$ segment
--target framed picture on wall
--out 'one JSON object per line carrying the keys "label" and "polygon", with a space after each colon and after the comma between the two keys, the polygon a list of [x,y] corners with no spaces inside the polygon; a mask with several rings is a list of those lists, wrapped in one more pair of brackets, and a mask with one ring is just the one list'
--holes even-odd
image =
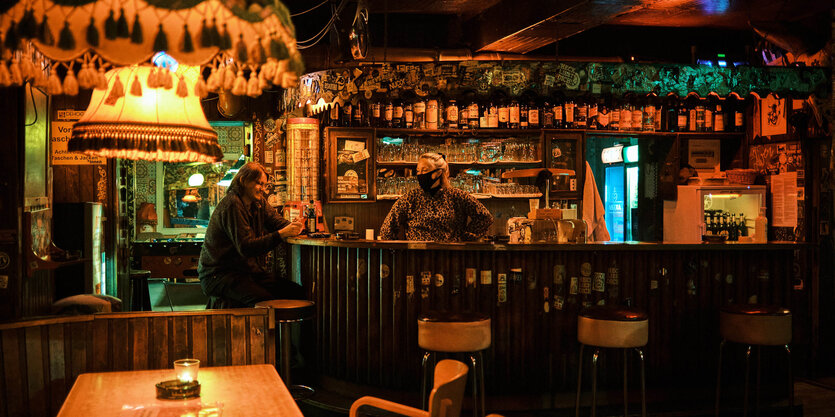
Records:
{"label": "framed picture on wall", "polygon": [[326,183],[329,202],[351,202],[374,201],[375,192],[373,188],[375,184],[374,165],[373,129],[350,129],[328,128],[326,132],[327,160],[327,174]]}

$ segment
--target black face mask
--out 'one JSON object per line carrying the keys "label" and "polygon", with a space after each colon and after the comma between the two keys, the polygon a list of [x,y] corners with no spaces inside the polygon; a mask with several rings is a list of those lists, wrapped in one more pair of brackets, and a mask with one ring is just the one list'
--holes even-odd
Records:
{"label": "black face mask", "polygon": [[[441,187],[441,183],[440,178],[433,178],[433,174],[439,170],[437,169],[423,174],[417,174],[418,183],[423,190],[433,196]],[[438,185],[433,187],[434,182],[438,180]]]}

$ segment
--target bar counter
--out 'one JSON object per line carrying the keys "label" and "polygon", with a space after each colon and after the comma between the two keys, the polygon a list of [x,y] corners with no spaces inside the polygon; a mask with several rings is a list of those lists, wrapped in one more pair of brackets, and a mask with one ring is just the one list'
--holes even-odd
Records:
{"label": "bar counter", "polygon": [[[806,245],[792,242],[703,244],[672,243],[522,244],[451,243],[317,239],[293,238],[294,274],[305,285],[316,304],[317,368],[324,380],[349,392],[360,386],[418,392],[422,354],[417,342],[417,317],[423,312],[435,310],[484,312],[492,318],[492,346],[484,353],[488,399],[515,398],[521,408],[559,407],[571,403],[576,380],[578,343],[576,339],[577,313],[584,304],[630,304],[648,312],[650,323],[649,343],[646,348],[648,388],[683,392],[693,386],[714,387],[718,341],[718,309],[725,304],[753,302],[777,304],[790,308],[808,303],[792,295],[792,276],[797,267],[795,257]],[[621,389],[620,354],[604,355],[598,387]],[[802,313],[795,312],[795,329],[809,327]],[[605,377],[607,366],[614,366],[611,375]],[[494,407],[514,407],[493,402]]]}

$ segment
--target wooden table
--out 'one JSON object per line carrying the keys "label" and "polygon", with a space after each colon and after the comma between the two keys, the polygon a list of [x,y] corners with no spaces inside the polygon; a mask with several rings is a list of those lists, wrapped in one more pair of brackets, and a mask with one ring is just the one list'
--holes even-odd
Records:
{"label": "wooden table", "polygon": [[[222,403],[222,417],[239,416],[303,416],[285,385],[271,364],[199,368],[198,379],[201,384],[201,397],[193,400],[157,400],[155,383],[176,378],[173,369],[95,373],[85,373],[78,377],[57,416],[119,416],[124,406],[144,406],[156,409],[196,406],[200,404]],[[162,411],[159,415],[168,415]],[[124,415],[141,415],[125,413]]]}

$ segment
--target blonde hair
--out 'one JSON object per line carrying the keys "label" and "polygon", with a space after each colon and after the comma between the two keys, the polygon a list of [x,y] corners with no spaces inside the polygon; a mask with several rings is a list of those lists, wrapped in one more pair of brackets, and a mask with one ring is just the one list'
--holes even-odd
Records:
{"label": "blonde hair", "polygon": [[437,153],[433,153],[429,152],[430,153],[425,153],[420,156],[419,159],[425,159],[431,162],[435,168],[442,170],[445,174],[449,175],[449,166],[445,159],[443,155]]}

